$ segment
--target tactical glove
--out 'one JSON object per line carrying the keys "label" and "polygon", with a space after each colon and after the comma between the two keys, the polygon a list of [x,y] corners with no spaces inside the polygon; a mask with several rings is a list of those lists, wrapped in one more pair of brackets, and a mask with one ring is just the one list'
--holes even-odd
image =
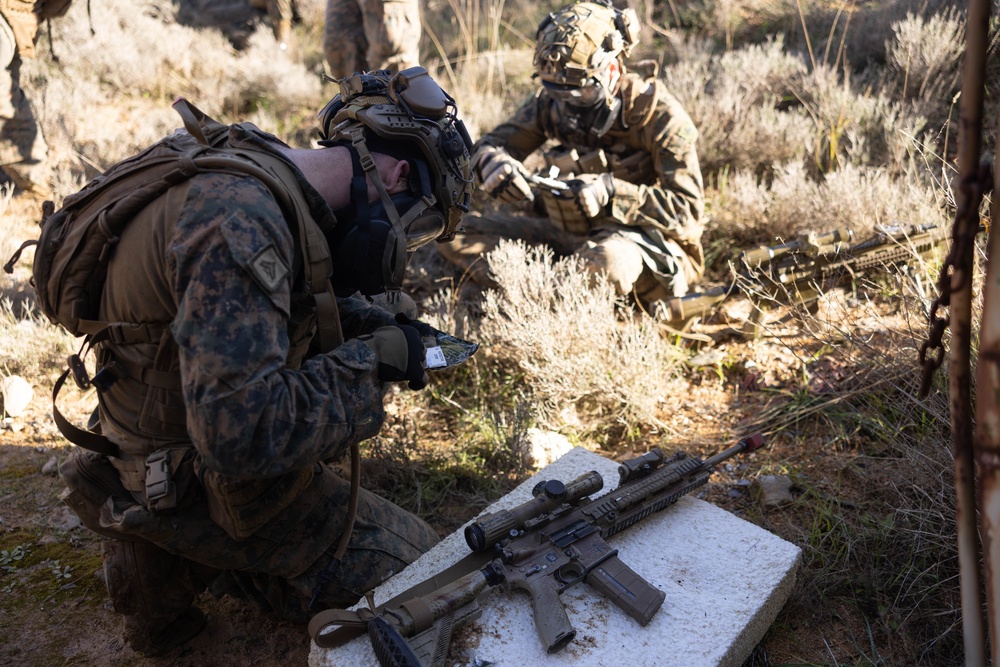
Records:
{"label": "tactical glove", "polygon": [[374,332],[357,337],[373,350],[378,359],[378,379],[386,382],[407,381],[410,389],[416,390],[424,388],[429,380],[424,368],[425,350],[418,329],[408,325],[392,325],[378,328]]}
{"label": "tactical glove", "polygon": [[608,172],[599,175],[589,174],[583,174],[577,179],[571,181],[572,190],[578,207],[583,216],[590,220],[602,214],[611,201],[615,191],[614,176]]}
{"label": "tactical glove", "polygon": [[531,188],[524,176],[527,172],[522,163],[511,156],[502,148],[485,145],[477,152],[474,176],[479,186],[490,195],[504,202],[511,203],[522,200],[533,201],[534,197]]}
{"label": "tactical glove", "polygon": [[437,329],[422,321],[410,318],[404,313],[397,313],[395,316],[395,320],[398,324],[411,326],[417,330],[421,337],[429,337],[434,338],[437,333]]}
{"label": "tactical glove", "polygon": [[416,329],[420,336],[425,349],[431,347],[438,345],[437,337],[438,331],[430,325],[422,321],[415,319],[411,319],[404,313],[397,313],[395,316],[395,321],[401,325],[407,325]]}

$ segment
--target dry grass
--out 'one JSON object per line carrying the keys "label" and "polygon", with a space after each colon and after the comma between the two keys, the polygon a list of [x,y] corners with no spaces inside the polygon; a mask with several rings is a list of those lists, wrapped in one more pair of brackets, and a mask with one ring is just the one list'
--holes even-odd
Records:
{"label": "dry grass", "polygon": [[554,260],[550,250],[505,241],[488,257],[489,267],[501,290],[486,293],[480,334],[496,355],[514,360],[524,371],[535,398],[543,405],[549,423],[569,406],[591,409],[590,419],[622,420],[627,424],[660,424],[656,410],[677,376],[683,352],[662,337],[657,323],[645,315],[630,316],[610,285],[602,280],[592,286],[589,275],[575,259]]}
{"label": "dry grass", "polygon": [[[646,22],[635,57],[656,58],[665,81],[690,111],[701,133],[700,150],[709,191],[711,270],[722,273],[735,247],[847,226],[863,234],[876,224],[947,224],[953,213],[954,99],[963,20],[950,1],[872,3],[768,0],[701,0],[682,2],[631,1]],[[923,334],[923,321],[890,280],[814,316],[799,317],[799,338],[770,337],[767,344],[782,347],[783,367],[760,392],[776,399],[750,416],[798,455],[766,464],[796,476],[806,491],[789,512],[749,515],[807,550],[808,566],[795,597],[765,645],[778,646],[800,620],[818,614],[812,635],[843,625],[854,644],[834,655],[822,646],[782,653],[810,664],[952,664],[961,649],[956,623],[953,502],[946,411],[940,395],[926,402],[914,399],[914,352]],[[489,261],[501,287],[479,306],[465,299],[460,279],[439,283],[440,263],[426,277],[436,294],[420,304],[435,323],[484,344],[474,361],[435,382],[425,398],[403,393],[391,397],[392,423],[367,453],[382,466],[366,471],[366,481],[450,525],[524,475],[521,437],[529,425],[547,424],[593,447],[602,440],[640,449],[671,427],[688,389],[710,381],[745,399],[747,361],[762,359],[764,343],[729,344],[723,361],[705,375],[679,364],[694,352],[677,340],[666,340],[643,314],[628,313],[605,285],[589,286],[576,265],[507,243]],[[295,144],[308,144],[316,112],[333,90],[322,83],[321,0],[302,2],[296,45],[282,52],[267,30],[251,31],[238,50],[219,29],[192,26],[179,19],[197,0],[105,0],[92,6],[94,35],[83,2],[53,24],[55,63],[43,37],[39,59],[25,64],[25,84],[49,139],[58,196],[68,195],[97,172],[181,124],[169,104],[179,94],[223,120],[249,120]],[[426,0],[423,61],[454,95],[474,138],[507,116],[530,90],[531,40],[539,18],[562,1]],[[29,251],[14,276],[0,275],[0,371],[47,379],[75,343],[31,311]],[[34,230],[35,209],[17,198],[2,215],[0,253],[3,260]],[[713,441],[731,436],[721,424],[709,424]]]}

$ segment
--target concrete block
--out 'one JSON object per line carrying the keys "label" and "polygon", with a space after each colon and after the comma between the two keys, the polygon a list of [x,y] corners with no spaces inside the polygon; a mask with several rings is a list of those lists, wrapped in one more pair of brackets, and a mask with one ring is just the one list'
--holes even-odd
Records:
{"label": "concrete block", "polygon": [[[619,557],[640,575],[667,594],[662,607],[644,628],[582,582],[561,595],[577,633],[576,639],[560,652],[547,656],[538,639],[527,594],[494,589],[483,597],[483,616],[455,633],[453,654],[463,657],[453,664],[510,667],[561,665],[576,667],[627,666],[740,667],[768,629],[793,588],[801,549],[765,530],[711,504],[686,496],[670,507],[610,538],[608,543],[619,550]],[[489,507],[486,512],[512,507],[531,499],[531,490],[539,480],[559,479],[565,482],[593,469],[605,479],[605,492],[618,486],[617,463],[577,447]],[[398,575],[374,591],[377,605],[454,563],[470,551],[459,529]],[[366,635],[337,648],[323,649],[313,644],[309,658],[310,667],[361,667],[378,665]]]}

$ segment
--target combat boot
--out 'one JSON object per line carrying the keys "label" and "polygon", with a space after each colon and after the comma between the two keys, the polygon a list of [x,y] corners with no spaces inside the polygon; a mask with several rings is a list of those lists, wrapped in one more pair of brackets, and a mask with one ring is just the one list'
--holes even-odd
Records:
{"label": "combat boot", "polygon": [[188,561],[169,553],[150,543],[107,540],[102,543],[105,581],[114,610],[122,615],[125,638],[133,650],[148,656],[160,655],[187,642],[201,632],[207,622],[203,612],[192,605],[195,593]]}

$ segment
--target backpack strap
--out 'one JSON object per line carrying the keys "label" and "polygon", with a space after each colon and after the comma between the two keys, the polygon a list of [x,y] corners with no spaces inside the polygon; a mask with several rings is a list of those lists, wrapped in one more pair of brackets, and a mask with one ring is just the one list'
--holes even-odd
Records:
{"label": "backpack strap", "polygon": [[223,124],[210,117],[184,98],[179,97],[172,106],[182,119],[186,130],[203,146],[216,146],[219,138],[229,134],[229,126]]}

